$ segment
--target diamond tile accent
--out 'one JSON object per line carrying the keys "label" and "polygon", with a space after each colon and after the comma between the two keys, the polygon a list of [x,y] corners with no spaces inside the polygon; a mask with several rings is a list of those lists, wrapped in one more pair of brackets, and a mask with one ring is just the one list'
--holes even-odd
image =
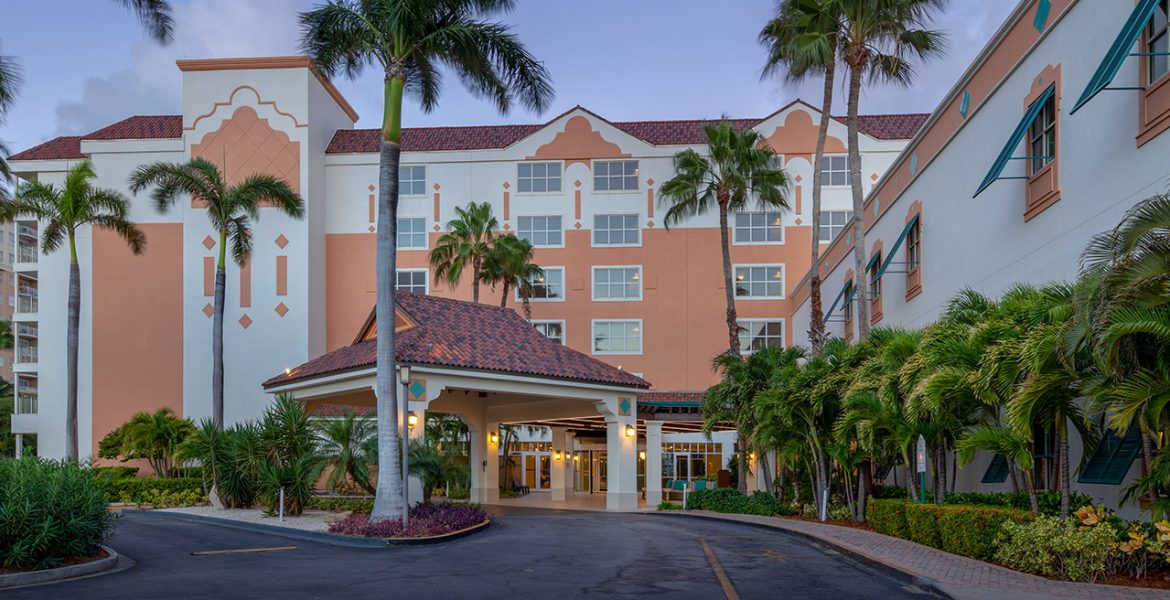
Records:
{"label": "diamond tile accent", "polygon": [[580,229],[582,228],[582,225],[579,221],[575,223],[574,227],[579,230]]}
{"label": "diamond tile accent", "polygon": [[274,309],[277,314],[281,317],[285,316],[290,310],[282,301]]}
{"label": "diamond tile accent", "polygon": [[648,220],[650,221],[647,221],[647,226],[648,228],[652,228],[654,227],[654,223],[652,220]]}
{"label": "diamond tile accent", "polygon": [[280,249],[284,249],[288,245],[289,241],[282,233],[276,238],[275,243]]}
{"label": "diamond tile accent", "polygon": [[206,236],[202,243],[206,249],[210,250],[215,245],[216,241],[210,236]]}
{"label": "diamond tile accent", "polygon": [[647,183],[649,185],[654,185],[655,182],[654,181],[652,178],[648,178]]}
{"label": "diamond tile accent", "polygon": [[371,184],[368,185],[368,189],[371,193],[372,192],[376,189],[375,185]]}
{"label": "diamond tile accent", "polygon": [[246,329],[253,323],[252,319],[245,313],[238,321],[241,326]]}
{"label": "diamond tile accent", "polygon": [[510,183],[506,181],[503,184],[503,188],[506,190],[510,188]]}
{"label": "diamond tile accent", "polygon": [[[437,232],[441,230],[441,228],[439,224],[437,223],[433,226],[433,230]],[[372,232],[374,230],[372,226],[371,229]]]}
{"label": "diamond tile accent", "polygon": [[575,187],[579,187],[583,184],[582,183],[579,179],[574,182]]}
{"label": "diamond tile accent", "polygon": [[434,183],[433,186],[432,186],[435,191],[437,191],[441,188],[440,184],[436,183]]}
{"label": "diamond tile accent", "polygon": [[[372,225],[368,227],[369,232],[373,233],[376,231],[376,227]],[[438,226],[436,226],[436,231],[438,228]]]}
{"label": "diamond tile accent", "polygon": [[798,225],[802,225],[802,219],[798,217],[798,218],[795,219],[795,224]]}
{"label": "diamond tile accent", "polygon": [[803,180],[802,176],[798,174],[798,175],[795,176],[794,179],[797,183],[799,183]]}
{"label": "diamond tile accent", "polygon": [[212,304],[208,303],[203,307],[202,312],[209,318],[213,316],[214,312],[214,308]]}
{"label": "diamond tile accent", "polygon": [[872,181],[876,182],[879,178],[878,174],[876,173],[871,173],[871,181]]}
{"label": "diamond tile accent", "polygon": [[507,223],[506,222],[503,226],[503,230],[508,231],[511,229],[509,224]]}

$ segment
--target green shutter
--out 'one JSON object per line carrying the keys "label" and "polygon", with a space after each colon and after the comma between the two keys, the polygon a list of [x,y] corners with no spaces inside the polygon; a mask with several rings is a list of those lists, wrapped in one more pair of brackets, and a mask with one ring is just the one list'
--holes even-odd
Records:
{"label": "green shutter", "polygon": [[1114,431],[1108,430],[1078,478],[1078,482],[1082,483],[1120,485],[1124,480],[1131,466],[1141,449],[1141,432],[1136,426],[1128,431],[1124,437],[1118,437]]}
{"label": "green shutter", "polygon": [[981,483],[988,484],[996,484],[1005,482],[1009,473],[1009,465],[1005,456],[1001,454],[996,454],[988,466],[981,480]]}
{"label": "green shutter", "polygon": [[890,249],[877,274],[877,278],[881,278],[889,267],[908,234],[917,224],[920,216],[916,214],[906,225]]}
{"label": "green shutter", "polygon": [[1160,0],[1140,0],[1136,5],[1083,92],[1069,114],[1073,114],[1086,104],[1113,81],[1150,19]]}
{"label": "green shutter", "polygon": [[845,285],[841,290],[827,311],[825,311],[823,318],[823,322],[827,322],[830,317],[837,306],[841,301],[849,285]]}
{"label": "green shutter", "polygon": [[1043,108],[1045,103],[1054,95],[1055,86],[1050,86],[1044,93],[1031,104],[1025,114],[1012,133],[1007,142],[973,196],[976,197],[998,179],[1030,127]]}

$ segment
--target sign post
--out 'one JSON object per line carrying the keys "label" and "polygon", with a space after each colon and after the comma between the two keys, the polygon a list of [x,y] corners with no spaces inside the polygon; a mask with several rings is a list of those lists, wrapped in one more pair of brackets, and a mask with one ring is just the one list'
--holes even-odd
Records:
{"label": "sign post", "polygon": [[921,434],[917,439],[916,458],[916,466],[919,480],[920,502],[925,504],[926,500],[925,476],[926,472],[926,443],[924,438]]}

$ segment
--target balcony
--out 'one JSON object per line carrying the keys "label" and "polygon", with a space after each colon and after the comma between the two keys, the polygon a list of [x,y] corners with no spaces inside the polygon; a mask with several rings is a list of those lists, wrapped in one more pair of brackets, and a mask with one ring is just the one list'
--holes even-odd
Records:
{"label": "balcony", "polygon": [[21,243],[17,248],[17,263],[37,263],[38,261],[39,253],[35,245],[29,245]]}
{"label": "balcony", "polygon": [[17,224],[17,232],[19,236],[31,238],[35,240],[37,237],[37,229],[35,226],[26,224]]}
{"label": "balcony", "polygon": [[32,394],[18,394],[14,406],[14,414],[34,415],[38,413],[39,396]]}
{"label": "balcony", "polygon": [[17,313],[35,313],[39,311],[37,295],[21,294],[17,295]]}
{"label": "balcony", "polygon": [[35,339],[38,337],[38,326],[34,323],[21,322],[16,324],[16,333],[18,337],[25,337]]}
{"label": "balcony", "polygon": [[16,351],[15,362],[18,364],[38,364],[38,347],[34,344],[30,344],[22,342],[18,344]]}

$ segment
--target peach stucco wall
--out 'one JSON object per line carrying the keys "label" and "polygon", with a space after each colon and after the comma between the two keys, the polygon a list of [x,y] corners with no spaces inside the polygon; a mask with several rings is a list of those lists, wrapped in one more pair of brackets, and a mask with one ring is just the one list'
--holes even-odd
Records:
{"label": "peach stucco wall", "polygon": [[244,106],[236,110],[230,119],[226,120],[218,130],[206,134],[199,143],[192,146],[191,156],[206,159],[219,167],[229,185],[234,185],[255,174],[269,174],[285,179],[295,192],[299,193],[300,181],[300,144],[291,140],[288,135],[272,128],[266,119],[261,119],[252,107]]}
{"label": "peach stucco wall", "polygon": [[93,235],[92,312],[92,426],[94,455],[101,438],[138,412],[170,407],[178,414],[182,414],[183,372],[183,225],[175,224],[139,224],[147,239],[147,250],[140,256],[133,256],[123,240],[111,232],[96,229]]}
{"label": "peach stucco wall", "polygon": [[[639,355],[605,355],[596,357],[632,372],[640,372],[659,389],[703,389],[718,380],[711,369],[711,358],[725,349],[727,339],[718,228],[682,228],[670,230],[643,228],[643,246],[628,248],[593,248],[588,230],[565,231],[565,248],[541,248],[536,251],[537,264],[565,267],[566,299],[562,302],[532,302],[532,319],[565,320],[568,346],[589,354],[592,319],[643,319],[643,353]],[[374,234],[336,234],[327,236],[327,311],[326,334],[328,351],[352,343],[374,304]],[[784,245],[731,246],[733,264],[785,263],[788,292],[796,284],[792,276],[808,270],[811,227],[786,227]],[[594,265],[642,265],[643,300],[626,302],[592,302],[592,269]],[[736,307],[740,318],[786,318],[791,311],[789,300],[739,300]],[[469,277],[453,290],[430,279],[431,294],[470,300],[471,288]],[[426,268],[426,251],[401,251],[398,258],[399,268]],[[499,292],[486,287],[481,289],[481,301],[499,304]],[[786,343],[795,339],[790,320],[786,319]],[[432,247],[439,234],[431,234]],[[520,308],[510,299],[510,307]]]}

